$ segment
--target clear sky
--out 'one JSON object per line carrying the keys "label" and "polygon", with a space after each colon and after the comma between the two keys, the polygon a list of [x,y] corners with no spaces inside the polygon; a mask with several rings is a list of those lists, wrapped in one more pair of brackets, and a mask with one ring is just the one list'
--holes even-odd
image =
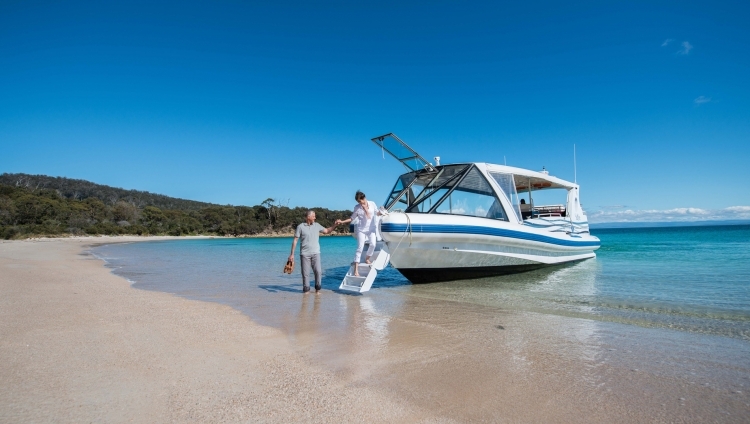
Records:
{"label": "clear sky", "polygon": [[584,206],[590,215],[617,221],[628,214],[659,219],[664,213],[700,217],[750,217],[750,2],[601,2],[307,2],[57,2],[0,2],[0,172],[22,172],[84,179],[113,186],[223,204],[254,205],[271,196],[293,206],[353,207],[353,192],[360,189],[380,204],[403,167],[382,154],[368,139],[393,131],[428,159],[440,155],[444,162],[484,161],[540,170],[544,165],[553,175],[573,180],[573,143],[577,149],[577,174]]}

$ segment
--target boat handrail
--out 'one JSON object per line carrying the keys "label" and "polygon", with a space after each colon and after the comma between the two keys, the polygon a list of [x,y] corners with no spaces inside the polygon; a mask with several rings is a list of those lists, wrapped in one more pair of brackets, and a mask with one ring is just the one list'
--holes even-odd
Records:
{"label": "boat handrail", "polygon": [[557,205],[543,205],[539,206],[535,205],[533,207],[533,212],[542,214],[547,213],[564,213],[566,209],[564,205],[559,204]]}

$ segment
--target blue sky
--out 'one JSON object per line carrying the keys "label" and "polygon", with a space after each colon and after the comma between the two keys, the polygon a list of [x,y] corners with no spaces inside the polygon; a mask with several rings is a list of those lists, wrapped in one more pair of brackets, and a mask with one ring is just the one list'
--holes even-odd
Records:
{"label": "blue sky", "polygon": [[0,172],[20,172],[69,177],[215,203],[254,205],[271,196],[291,205],[351,209],[357,188],[381,203],[402,169],[395,161],[382,157],[369,138],[393,131],[428,159],[439,154],[444,162],[485,161],[535,169],[545,166],[553,175],[573,180],[573,143],[577,149],[577,174],[585,209],[596,219],[617,220],[638,215],[654,221],[669,214],[696,219],[750,217],[750,154],[750,11],[748,2],[506,2],[238,2],[1,2],[0,6]]}

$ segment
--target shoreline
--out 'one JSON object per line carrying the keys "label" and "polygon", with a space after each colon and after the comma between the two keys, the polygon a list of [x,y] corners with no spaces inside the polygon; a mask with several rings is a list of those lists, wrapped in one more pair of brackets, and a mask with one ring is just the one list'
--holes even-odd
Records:
{"label": "shoreline", "polygon": [[[294,232],[288,233],[268,233],[249,235],[230,236],[210,235],[192,235],[180,236],[158,235],[90,235],[80,236],[74,235],[46,236],[38,236],[21,239],[0,240],[0,243],[9,242],[55,240],[83,240],[110,239],[114,240],[133,239],[132,241],[146,241],[169,240],[198,239],[211,239],[222,238],[229,239],[252,238],[294,238]],[[343,234],[321,234],[321,237],[352,237],[351,233]]]}

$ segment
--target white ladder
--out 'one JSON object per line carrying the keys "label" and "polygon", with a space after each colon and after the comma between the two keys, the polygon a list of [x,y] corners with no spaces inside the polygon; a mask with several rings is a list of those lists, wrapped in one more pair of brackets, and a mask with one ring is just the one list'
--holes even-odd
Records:
{"label": "white ladder", "polygon": [[[341,290],[360,292],[360,293],[369,291],[377,275],[377,271],[383,270],[388,265],[390,257],[387,247],[383,241],[378,241],[374,252],[371,258],[372,264],[360,263],[358,267],[359,276],[353,276],[355,266],[351,265],[339,288]],[[362,250],[366,251],[366,247]]]}

